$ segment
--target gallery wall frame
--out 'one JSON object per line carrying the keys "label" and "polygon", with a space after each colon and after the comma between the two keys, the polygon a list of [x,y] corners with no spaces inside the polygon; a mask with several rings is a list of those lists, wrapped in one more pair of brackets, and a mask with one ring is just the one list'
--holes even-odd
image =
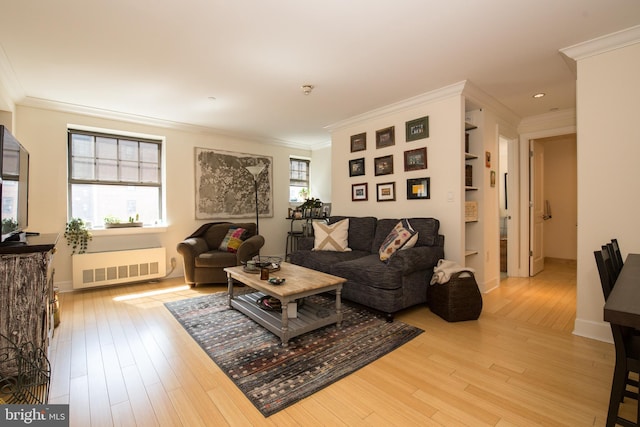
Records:
{"label": "gallery wall frame", "polygon": [[407,179],[407,200],[418,199],[430,199],[430,177],[425,177],[421,178],[415,178]]}
{"label": "gallery wall frame", "polygon": [[386,183],[378,183],[376,187],[377,199],[378,202],[391,201],[396,201],[395,188],[395,182],[388,182]]}
{"label": "gallery wall frame", "polygon": [[393,155],[388,155],[386,156],[378,157],[374,159],[374,165],[375,173],[374,171],[375,176],[393,174],[394,169],[393,166]]}
{"label": "gallery wall frame", "polygon": [[349,160],[349,176],[351,177],[356,176],[360,176],[365,175],[365,159],[363,158],[357,158],[359,159],[355,159]]}
{"label": "gallery wall frame", "polygon": [[356,135],[352,135],[350,138],[350,148],[351,152],[355,152],[362,151],[366,150],[366,136],[367,136],[366,132],[361,133]]}
{"label": "gallery wall frame", "polygon": [[416,149],[404,151],[404,171],[411,171],[423,169],[427,169],[427,148],[425,147]]}
{"label": "gallery wall frame", "polygon": [[352,184],[352,201],[367,201],[368,199],[368,184],[366,183],[360,183],[358,184]]}
{"label": "gallery wall frame", "polygon": [[378,149],[395,145],[395,128],[396,127],[392,126],[376,131],[376,149]]}
{"label": "gallery wall frame", "polygon": [[265,167],[258,176],[257,184],[258,190],[258,211],[260,217],[273,217],[273,157],[195,147],[195,219],[245,218],[256,218],[254,177],[245,166],[265,165]]}
{"label": "gallery wall frame", "polygon": [[430,137],[429,136],[429,119],[428,115],[423,117],[408,121],[405,124],[405,129],[406,141],[409,142]]}

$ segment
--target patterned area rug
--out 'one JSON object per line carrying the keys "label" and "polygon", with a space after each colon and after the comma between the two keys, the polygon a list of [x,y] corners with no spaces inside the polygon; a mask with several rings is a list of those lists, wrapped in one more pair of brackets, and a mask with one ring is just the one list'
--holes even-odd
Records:
{"label": "patterned area rug", "polygon": [[[264,416],[269,416],[285,408],[365,366],[402,345],[422,333],[421,329],[396,321],[389,323],[381,316],[348,303],[343,303],[343,321],[340,330],[334,325],[301,335],[290,340],[288,347],[282,347],[279,338],[239,312],[228,307],[226,293],[218,293],[200,297],[166,303],[168,309],[211,358],[228,376]],[[321,296],[308,297],[310,302],[330,307],[335,305],[333,298]]]}

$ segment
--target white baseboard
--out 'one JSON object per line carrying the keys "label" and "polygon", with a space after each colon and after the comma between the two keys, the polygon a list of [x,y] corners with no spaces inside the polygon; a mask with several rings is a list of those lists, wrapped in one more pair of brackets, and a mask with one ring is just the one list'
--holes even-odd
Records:
{"label": "white baseboard", "polygon": [[581,319],[575,319],[573,335],[575,335],[610,343],[613,343],[613,340],[610,326],[608,322],[601,321],[599,322]]}

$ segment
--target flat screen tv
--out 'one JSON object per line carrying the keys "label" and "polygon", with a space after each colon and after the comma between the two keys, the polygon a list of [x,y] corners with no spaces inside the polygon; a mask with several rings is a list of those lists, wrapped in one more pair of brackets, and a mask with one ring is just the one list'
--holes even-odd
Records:
{"label": "flat screen tv", "polygon": [[0,156],[2,160],[0,164],[0,189],[1,197],[0,214],[2,229],[2,237],[0,243],[9,240],[15,240],[15,235],[26,230],[28,226],[28,190],[29,168],[29,153],[4,126],[0,125]]}

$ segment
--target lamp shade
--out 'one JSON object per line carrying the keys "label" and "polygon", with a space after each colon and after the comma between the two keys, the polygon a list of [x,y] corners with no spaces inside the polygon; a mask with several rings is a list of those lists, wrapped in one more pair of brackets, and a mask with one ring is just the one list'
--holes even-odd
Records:
{"label": "lamp shade", "polygon": [[258,164],[260,165],[250,166],[245,166],[245,167],[253,176],[255,181],[256,180],[257,180],[258,175],[265,169],[266,165],[262,164]]}

